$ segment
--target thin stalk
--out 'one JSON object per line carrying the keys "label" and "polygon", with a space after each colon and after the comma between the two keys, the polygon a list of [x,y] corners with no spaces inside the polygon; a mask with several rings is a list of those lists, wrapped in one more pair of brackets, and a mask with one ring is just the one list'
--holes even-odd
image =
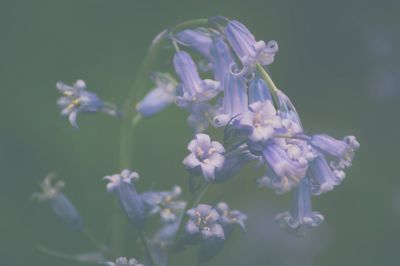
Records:
{"label": "thin stalk", "polygon": [[84,231],[83,229],[83,234],[85,235],[95,248],[102,252],[102,253],[106,252],[106,250],[105,246],[98,241],[86,228]]}
{"label": "thin stalk", "polygon": [[150,245],[146,236],[142,228],[139,233],[140,233],[140,238],[142,241],[145,253],[148,258],[150,265],[151,266],[155,266],[157,265],[154,258]]}

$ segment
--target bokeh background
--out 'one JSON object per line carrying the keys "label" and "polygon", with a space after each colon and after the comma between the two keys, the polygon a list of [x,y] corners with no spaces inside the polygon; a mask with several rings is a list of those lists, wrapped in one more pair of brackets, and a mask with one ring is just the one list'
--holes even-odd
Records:
{"label": "bokeh background", "polygon": [[[47,208],[32,201],[29,196],[38,189],[38,181],[50,171],[55,171],[67,184],[66,193],[77,206],[87,225],[98,238],[106,240],[114,200],[106,192],[102,177],[120,170],[118,160],[119,121],[101,114],[79,117],[80,131],[74,130],[67,121],[60,118],[55,102],[59,95],[54,84],[60,80],[71,83],[80,77],[86,81],[90,89],[109,101],[121,104],[130,90],[135,74],[153,37],[166,27],[188,19],[220,15],[241,20],[259,39],[279,41],[280,50],[270,70],[277,85],[291,97],[302,117],[304,125],[312,132],[327,132],[338,138],[348,134],[355,134],[362,144],[344,183],[333,191],[314,200],[314,208],[324,214],[327,222],[304,238],[291,237],[282,232],[274,222],[274,214],[288,208],[290,196],[276,196],[273,192],[256,188],[254,179],[262,173],[248,166],[238,177],[223,185],[213,187],[208,195],[210,200],[220,195],[234,207],[246,211],[249,217],[247,234],[237,233],[211,265],[322,265],[326,266],[349,265],[398,265],[400,222],[399,140],[400,82],[400,5],[398,1],[321,1],[249,0],[201,1],[155,0],[105,1],[101,0],[35,1],[1,1],[0,6],[0,111],[0,266],[41,265],[79,265],[42,254],[34,248],[38,243],[70,254],[92,250],[90,243],[81,235],[68,231]],[[187,174],[181,164],[191,133],[185,122],[187,114],[173,107],[139,125],[135,143],[134,167],[142,176],[138,186],[141,191],[149,188],[168,189],[174,184],[187,185]],[[195,251],[189,250],[171,260],[171,265],[195,265]],[[137,256],[139,250],[129,250],[128,256]]]}

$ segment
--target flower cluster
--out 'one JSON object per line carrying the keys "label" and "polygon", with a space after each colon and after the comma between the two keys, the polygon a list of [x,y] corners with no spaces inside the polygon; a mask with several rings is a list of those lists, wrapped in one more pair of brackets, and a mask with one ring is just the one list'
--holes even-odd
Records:
{"label": "flower cluster", "polygon": [[[217,254],[237,227],[245,231],[247,215],[238,210],[232,210],[226,202],[207,204],[203,199],[210,185],[223,183],[234,178],[247,163],[255,162],[266,171],[257,180],[258,187],[266,187],[278,194],[292,193],[293,199],[291,209],[277,215],[276,219],[283,227],[297,234],[302,234],[322,223],[325,217],[312,209],[312,197],[331,191],[345,179],[345,172],[351,165],[355,152],[360,145],[354,136],[347,136],[340,140],[325,134],[307,134],[303,127],[300,117],[289,97],[274,84],[266,68],[274,62],[278,49],[277,41],[260,41],[240,22],[221,17],[215,17],[197,26],[202,20],[196,20],[195,26],[188,22],[162,32],[157,36],[150,47],[149,60],[145,62],[144,67],[150,66],[158,52],[174,48],[169,60],[174,73],[152,69],[142,69],[152,71],[151,78],[155,85],[138,103],[129,102],[125,110],[121,138],[122,165],[129,165],[131,156],[131,141],[133,128],[142,117],[147,118],[155,115],[174,103],[179,108],[189,113],[187,121],[194,134],[187,147],[188,155],[181,161],[189,174],[189,188],[193,199],[188,203],[182,199],[182,188],[176,185],[170,190],[152,190],[140,192],[135,183],[139,178],[138,174],[127,169],[119,173],[104,177],[108,182],[106,190],[114,195],[140,239],[139,243],[143,246],[143,261],[146,266],[167,265],[169,251],[178,251],[186,245],[198,245],[198,264],[202,265]],[[57,102],[63,116],[67,116],[72,126],[77,127],[77,115],[81,113],[92,113],[101,111],[113,116],[119,116],[116,106],[102,100],[95,94],[86,90],[86,83],[79,79],[72,87],[61,82],[57,83],[57,88],[63,95]],[[71,227],[82,231],[83,227],[79,214],[70,202],[59,190],[64,186],[61,182],[52,185],[50,176],[42,183],[43,193],[34,196],[49,203],[55,213]],[[114,262],[105,262],[110,266],[141,266],[136,260],[120,257]],[[146,234],[150,218],[159,216],[159,226],[149,238]],[[110,255],[103,245],[97,245],[102,255]],[[118,233],[114,240],[121,236],[119,224],[113,229]],[[221,135],[211,136],[217,130],[221,131]],[[217,142],[217,136],[224,136]],[[104,264],[105,259],[96,262]],[[206,132],[211,126],[215,129]],[[139,81],[138,86],[146,83]]]}

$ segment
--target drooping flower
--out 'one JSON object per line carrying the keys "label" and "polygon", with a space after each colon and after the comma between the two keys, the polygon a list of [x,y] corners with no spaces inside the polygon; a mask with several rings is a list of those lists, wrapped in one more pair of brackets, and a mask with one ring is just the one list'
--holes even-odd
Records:
{"label": "drooping flower", "polygon": [[188,125],[193,129],[195,133],[199,133],[203,132],[208,128],[210,120],[215,116],[215,108],[212,106],[207,102],[194,102],[194,103],[187,106],[187,109],[190,113],[187,120]]}
{"label": "drooping flower", "polygon": [[234,118],[248,110],[248,98],[246,88],[246,83],[244,78],[228,73],[224,85],[224,93],[222,107],[217,113],[213,120],[213,125],[216,127],[221,127],[226,125]]}
{"label": "drooping flower", "polygon": [[233,227],[233,226],[238,225],[243,230],[245,230],[245,222],[247,219],[247,215],[238,210],[231,210],[231,209],[228,204],[224,202],[221,202],[217,204],[216,209],[219,214],[219,222],[223,227],[226,235],[227,235],[232,231]]}
{"label": "drooping flower", "polygon": [[251,104],[256,102],[260,102],[271,101],[272,103],[272,99],[271,94],[267,85],[263,79],[262,79],[256,74],[254,79],[250,82],[249,89],[249,104]]}
{"label": "drooping flower", "polygon": [[208,181],[212,181],[215,177],[215,173],[217,170],[222,168],[225,159],[223,154],[225,151],[224,147],[217,141],[212,141],[208,135],[204,134],[197,134],[193,140],[189,144],[187,148],[191,152],[183,161],[183,163],[191,173],[196,174],[202,174],[204,178]]}
{"label": "drooping flower", "polygon": [[111,176],[105,176],[104,179],[109,181],[107,188],[108,192],[114,193],[128,218],[131,222],[140,227],[144,225],[144,206],[143,201],[139,194],[136,192],[135,188],[132,183],[132,181],[136,181],[139,179],[139,175],[135,172],[132,172],[126,169],[119,174],[115,174]]}
{"label": "drooping flower", "polygon": [[174,38],[176,40],[181,44],[185,46],[188,46],[192,48],[208,59],[212,58],[210,54],[210,48],[212,44],[214,33],[204,28],[197,28],[195,29],[187,29],[180,32],[175,35]]}
{"label": "drooping flower", "polygon": [[225,239],[224,231],[222,226],[218,223],[219,217],[218,213],[212,206],[204,204],[200,204],[195,208],[191,209],[187,211],[187,216],[188,214],[190,218],[186,226],[186,233],[190,236],[200,236],[204,240],[210,239],[212,238]]}
{"label": "drooping flower", "polygon": [[175,54],[173,62],[175,71],[181,82],[180,85],[181,94],[177,97],[176,101],[179,106],[184,107],[191,103],[196,101],[200,102],[209,100],[215,97],[219,93],[219,89],[220,85],[219,82],[207,79],[203,80],[200,77],[195,64],[193,60],[189,54],[183,51],[180,51]]}
{"label": "drooping flower", "polygon": [[361,146],[354,136],[347,136],[342,139],[344,140],[338,140],[326,134],[318,134],[311,136],[310,141],[311,145],[316,149],[321,152],[331,156],[336,160],[331,162],[331,166],[333,169],[340,170],[350,167],[356,150]]}
{"label": "drooping flower", "polygon": [[136,109],[142,116],[147,117],[152,116],[165,109],[169,105],[175,101],[176,95],[176,90],[178,83],[169,74],[161,73],[154,73],[152,76],[152,80],[155,82],[156,86],[154,89],[147,93],[145,97],[137,104]]}
{"label": "drooping flower", "polygon": [[295,233],[300,234],[304,234],[307,230],[319,226],[323,222],[324,218],[320,213],[312,211],[311,196],[310,184],[309,183],[308,178],[304,178],[300,184],[295,191],[293,199],[292,207],[290,212],[284,212],[276,216],[276,218],[284,228]]}
{"label": "drooping flower", "polygon": [[106,262],[105,265],[108,266],[144,266],[144,265],[140,263],[134,258],[129,259],[125,257],[118,257],[115,262]]}
{"label": "drooping flower", "polygon": [[48,203],[54,213],[70,228],[74,230],[83,230],[83,223],[80,215],[74,206],[70,201],[61,191],[65,187],[65,183],[62,181],[58,181],[53,184],[55,177],[54,173],[49,173],[44,179],[41,184],[42,189],[42,193],[34,193],[32,197],[40,201]]}
{"label": "drooping flower", "polygon": [[233,60],[232,55],[228,46],[220,36],[214,38],[210,49],[211,57],[212,68],[214,73],[214,79],[220,82],[221,90],[225,89],[224,88],[224,84],[226,77],[230,70],[230,66],[232,65]]}
{"label": "drooping flower", "polygon": [[173,223],[179,218],[181,214],[184,210],[186,205],[186,202],[179,200],[181,193],[181,188],[178,186],[174,186],[171,191],[161,191],[157,192],[155,191],[145,192],[141,194],[141,198],[142,198],[146,209],[149,215],[153,215],[160,212],[161,220],[165,223]]}
{"label": "drooping flower", "polygon": [[229,22],[225,29],[225,35],[230,45],[243,65],[243,69],[237,75],[243,75],[247,74],[255,70],[257,64],[265,65],[269,65],[274,61],[274,57],[278,50],[278,45],[276,41],[269,41],[267,44],[263,41],[257,41],[252,33],[241,23],[234,20]]}
{"label": "drooping flower", "polygon": [[77,121],[77,115],[80,113],[92,113],[102,111],[110,115],[115,116],[119,115],[117,109],[114,105],[104,102],[95,94],[86,90],[86,83],[82,80],[77,80],[72,87],[61,82],[58,82],[56,85],[57,89],[64,95],[57,100],[57,104],[61,111],[61,115],[65,117],[68,116],[69,121],[73,127],[78,128]]}
{"label": "drooping flower", "polygon": [[275,129],[282,127],[281,118],[277,115],[276,111],[271,101],[267,100],[268,101],[260,102],[260,101],[252,103],[249,107],[249,111],[244,112],[241,116],[236,122],[236,127],[246,133],[250,142],[256,143],[260,142],[264,143],[272,137],[275,132]]}

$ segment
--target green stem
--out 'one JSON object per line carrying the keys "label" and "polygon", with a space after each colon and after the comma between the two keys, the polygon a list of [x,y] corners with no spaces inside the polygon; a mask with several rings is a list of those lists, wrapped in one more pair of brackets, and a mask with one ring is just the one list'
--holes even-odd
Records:
{"label": "green stem", "polygon": [[140,238],[142,241],[145,253],[148,258],[150,265],[151,266],[155,266],[157,265],[153,255],[152,250],[149,243],[147,238],[142,228],[139,233],[140,233]]}
{"label": "green stem", "polygon": [[83,233],[93,245],[94,247],[103,253],[107,252],[106,251],[106,249],[103,244],[100,243],[86,228],[84,231],[83,229]]}
{"label": "green stem", "polygon": [[272,79],[264,68],[259,64],[257,64],[257,69],[263,79],[266,81],[272,95],[273,99],[277,106],[279,106],[279,103],[277,94],[279,90],[275,84]]}
{"label": "green stem", "polygon": [[212,184],[211,182],[207,182],[193,197],[191,201],[187,204],[185,209],[183,213],[184,217],[181,220],[178,229],[175,239],[175,245],[178,245],[181,238],[184,232],[184,227],[188,220],[188,216],[186,214],[187,210],[188,210],[194,207],[199,204],[202,199],[211,185]]}

